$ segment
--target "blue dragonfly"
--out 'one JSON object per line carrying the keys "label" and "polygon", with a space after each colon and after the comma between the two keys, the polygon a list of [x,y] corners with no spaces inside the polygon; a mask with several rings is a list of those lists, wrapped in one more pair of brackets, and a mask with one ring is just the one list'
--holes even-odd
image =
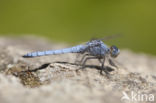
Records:
{"label": "blue dragonfly", "polygon": [[115,67],[118,67],[115,64],[112,60],[112,58],[116,58],[119,55],[120,51],[117,47],[113,45],[109,47],[103,42],[103,40],[112,38],[114,36],[108,36],[108,37],[101,39],[94,39],[90,41],[85,43],[85,44],[75,46],[68,48],[57,50],[52,50],[42,51],[32,52],[27,54],[22,57],[27,58],[31,58],[41,56],[51,55],[55,55],[69,53],[74,53],[85,54],[80,61],[81,64],[84,69],[84,67],[85,65],[88,60],[93,59],[98,59],[101,64],[101,67],[104,68],[105,59],[108,58],[109,62],[109,64]]}

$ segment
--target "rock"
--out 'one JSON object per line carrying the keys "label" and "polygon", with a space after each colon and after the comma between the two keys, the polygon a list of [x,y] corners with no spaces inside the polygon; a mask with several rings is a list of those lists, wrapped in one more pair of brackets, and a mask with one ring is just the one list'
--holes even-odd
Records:
{"label": "rock", "polygon": [[[138,54],[134,53],[129,50],[121,50],[121,54],[119,56],[115,61],[119,68],[111,67],[107,61],[105,67],[110,74],[106,74],[104,71],[101,73],[100,65],[98,61],[94,60],[89,61],[84,69],[79,69],[82,67],[75,63],[76,59],[80,59],[81,57],[77,58],[76,54],[72,54],[54,55],[41,57],[31,58],[22,58],[22,56],[28,52],[42,50],[55,49],[64,48],[68,45],[57,44],[51,43],[43,39],[39,38],[37,39],[33,37],[9,38],[10,37],[4,38],[4,37],[0,39],[0,103],[32,103],[36,102],[39,103],[43,103],[55,102],[53,103],[62,102],[74,103],[84,102],[89,103],[94,102],[103,102],[110,103],[114,102],[119,103],[123,102],[125,103],[136,102],[136,103],[141,101],[141,96],[146,94],[147,98],[143,98],[143,103],[149,102],[150,95],[156,96],[156,57],[145,54]],[[128,100],[121,100],[125,93],[131,98]],[[133,101],[131,97],[131,93],[136,93],[137,97]]]}

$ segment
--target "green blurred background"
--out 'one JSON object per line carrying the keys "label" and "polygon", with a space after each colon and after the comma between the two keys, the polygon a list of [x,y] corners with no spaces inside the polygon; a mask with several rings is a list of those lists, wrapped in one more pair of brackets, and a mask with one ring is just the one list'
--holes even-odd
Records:
{"label": "green blurred background", "polygon": [[91,38],[98,37],[104,37],[107,35],[118,34],[122,34],[123,36],[119,38],[113,39],[107,42],[109,45],[114,44],[121,48],[128,48],[134,51],[139,52],[143,52],[156,55],[156,46],[155,48],[156,40],[156,0],[0,0],[0,35],[4,36],[5,35],[17,36],[29,34],[34,35],[46,37],[51,40],[54,40],[60,42],[65,42],[73,45],[90,40]]}

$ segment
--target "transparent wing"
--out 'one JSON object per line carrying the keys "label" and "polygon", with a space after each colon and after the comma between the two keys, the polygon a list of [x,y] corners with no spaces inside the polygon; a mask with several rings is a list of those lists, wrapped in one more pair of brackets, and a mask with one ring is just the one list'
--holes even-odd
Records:
{"label": "transparent wing", "polygon": [[110,35],[103,37],[105,38],[96,39],[99,40],[105,41],[109,40],[121,37],[124,35],[120,34],[113,34],[115,35]]}
{"label": "transparent wing", "polygon": [[[93,38],[89,41],[91,42],[92,40],[96,40],[99,41],[97,40],[105,41],[117,38],[124,36],[121,34],[115,34],[113,35],[109,35],[102,38]],[[86,45],[87,42],[83,42],[80,44],[85,45]],[[94,46],[99,46],[97,45],[96,45]]]}

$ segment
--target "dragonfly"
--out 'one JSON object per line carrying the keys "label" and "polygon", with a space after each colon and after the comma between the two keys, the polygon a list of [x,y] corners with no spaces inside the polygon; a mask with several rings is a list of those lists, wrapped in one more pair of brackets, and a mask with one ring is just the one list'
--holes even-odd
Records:
{"label": "dragonfly", "polygon": [[78,45],[68,48],[61,49],[57,50],[53,50],[39,51],[28,53],[23,56],[25,58],[31,58],[41,56],[52,55],[56,55],[68,53],[75,53],[84,54],[84,55],[81,59],[80,64],[81,62],[82,67],[84,67],[87,61],[91,59],[98,59],[101,64],[101,68],[104,68],[104,64],[106,59],[107,58],[109,62],[109,64],[115,67],[117,67],[113,61],[112,58],[114,59],[115,58],[120,54],[120,50],[114,45],[110,46],[110,47],[106,45],[103,41],[106,39],[109,39],[115,36],[108,36],[108,37],[101,39],[96,39],[90,40],[90,41],[85,43],[85,44]]}

